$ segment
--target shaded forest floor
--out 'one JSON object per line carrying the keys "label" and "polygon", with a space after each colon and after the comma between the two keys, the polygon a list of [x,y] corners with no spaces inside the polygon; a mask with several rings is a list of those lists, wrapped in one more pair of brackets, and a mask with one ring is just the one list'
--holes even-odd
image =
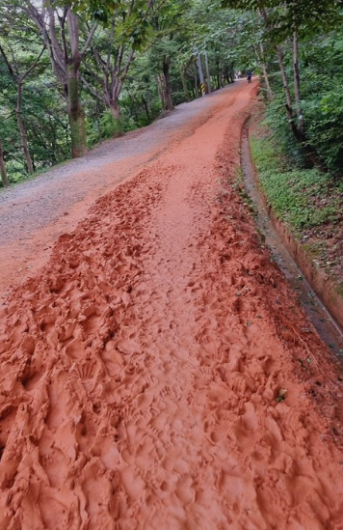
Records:
{"label": "shaded forest floor", "polygon": [[340,371],[297,302],[296,297],[266,248],[261,248],[252,216],[236,190],[241,128],[256,93],[256,85],[242,84],[224,92],[208,114],[180,131],[179,137],[119,186],[99,199],[76,229],[60,235],[46,266],[7,296],[0,313],[0,447],[0,529],[138,530],[228,530],[341,530],[343,505],[343,382]]}

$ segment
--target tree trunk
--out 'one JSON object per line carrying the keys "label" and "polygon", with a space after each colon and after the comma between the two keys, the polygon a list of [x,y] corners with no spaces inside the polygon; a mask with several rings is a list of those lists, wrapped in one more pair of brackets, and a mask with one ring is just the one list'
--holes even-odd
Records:
{"label": "tree trunk", "polygon": [[300,84],[300,76],[298,54],[298,40],[296,31],[294,31],[293,36],[293,58],[294,80],[294,91],[295,97],[296,111],[298,119],[298,127],[300,132],[304,135],[305,129],[305,125],[301,107]]}
{"label": "tree trunk", "polygon": [[22,85],[19,80],[17,87],[18,92],[17,93],[17,103],[16,112],[17,122],[20,133],[21,140],[21,144],[26,160],[28,172],[31,176],[34,172],[33,164],[28,145],[26,131],[24,123],[22,119],[21,111],[22,97]]}
{"label": "tree trunk", "polygon": [[205,60],[206,74],[207,80],[208,94],[211,94],[211,83],[209,67],[208,58],[207,52],[205,52]]}
{"label": "tree trunk", "polygon": [[[294,122],[293,107],[293,103],[289,85],[286,71],[283,59],[283,54],[280,46],[275,46],[275,49],[278,60],[280,70],[286,99],[286,112],[287,118],[289,122],[290,127],[295,138],[300,142],[304,142],[305,139],[303,133],[299,130],[297,126]],[[267,27],[269,27],[268,16],[266,10],[262,10],[263,17]]]}
{"label": "tree trunk", "polygon": [[276,46],[275,50],[278,58],[279,66],[283,83],[284,91],[285,89],[286,103],[286,109],[287,117],[290,121],[293,120],[293,106],[292,99],[288,82],[286,71],[283,60],[283,55],[280,47]]}
{"label": "tree trunk", "polygon": [[100,119],[101,111],[100,107],[99,102],[100,101],[96,100],[96,119],[98,132],[98,136],[99,142],[101,139],[101,123]]}
{"label": "tree trunk", "polygon": [[221,88],[220,83],[220,61],[218,56],[216,56],[216,77],[217,89],[219,89]]}
{"label": "tree trunk", "polygon": [[162,105],[162,108],[164,111],[166,103],[165,102],[165,96],[163,88],[163,85],[162,74],[159,74],[157,77],[157,84],[159,97]]}
{"label": "tree trunk", "polygon": [[262,67],[263,75],[265,81],[267,93],[267,96],[268,100],[272,100],[273,98],[273,93],[270,85],[269,78],[267,70],[266,65],[263,61],[262,63]]}
{"label": "tree trunk", "polygon": [[186,73],[185,69],[181,66],[180,69],[180,73],[183,90],[185,96],[185,100],[188,102],[190,101],[190,97],[187,84]]}
{"label": "tree trunk", "polygon": [[143,95],[142,98],[142,102],[144,107],[148,122],[152,121],[151,120],[150,114],[147,101],[146,100]]}
{"label": "tree trunk", "polygon": [[197,63],[199,79],[202,96],[203,98],[206,94],[206,87],[205,87],[203,71],[202,67],[201,58],[200,54],[198,52],[197,57]]}
{"label": "tree trunk", "polygon": [[293,110],[293,105],[292,98],[288,81],[286,71],[283,60],[283,55],[280,47],[278,45],[275,49],[277,54],[279,65],[286,97],[286,112],[287,118],[289,122],[290,127],[294,136],[299,142],[303,142],[304,140],[294,121]]}
{"label": "tree trunk", "polygon": [[[293,35],[293,60],[294,82],[294,87],[296,107],[297,119],[298,123],[295,122],[292,98],[287,78],[287,76],[283,60],[283,55],[280,46],[275,46],[275,50],[277,55],[286,97],[286,113],[292,133],[296,140],[300,143],[307,160],[311,166],[321,166],[317,153],[312,147],[308,145],[306,136],[304,119],[301,110],[300,87],[300,80],[298,56],[298,43],[297,34],[294,28]],[[265,22],[266,27],[270,29],[267,10],[263,8],[260,12]]]}
{"label": "tree trunk", "polygon": [[120,120],[120,111],[117,100],[111,100],[109,106],[110,111],[112,116],[115,120]]}
{"label": "tree trunk", "polygon": [[0,171],[1,179],[3,187],[8,187],[9,185],[9,180],[8,180],[6,168],[4,158],[3,148],[1,140],[0,141]]}
{"label": "tree trunk", "polygon": [[267,94],[267,98],[268,100],[272,100],[273,98],[273,94],[269,80],[269,77],[267,67],[265,60],[264,48],[262,42],[259,43],[260,53],[258,53],[257,48],[254,44],[254,46],[255,54],[262,67],[263,75],[266,87]]}
{"label": "tree trunk", "polygon": [[120,119],[120,110],[118,104],[118,99],[111,99],[109,103],[109,110],[110,110],[113,121],[114,127],[113,136],[114,138],[119,137],[122,135],[122,129]]}
{"label": "tree trunk", "polygon": [[305,139],[302,131],[299,130],[295,122],[294,123],[293,103],[289,85],[283,59],[281,48],[277,45],[276,51],[278,58],[280,70],[285,91],[286,99],[286,113],[289,123],[290,127],[295,138],[301,143],[305,141]]}
{"label": "tree trunk", "polygon": [[75,158],[81,157],[85,155],[87,151],[86,138],[85,114],[82,108],[81,108],[79,96],[78,77],[75,71],[74,64],[68,64],[68,77],[67,81],[68,85],[68,113],[71,135],[71,139],[72,157]]}
{"label": "tree trunk", "polygon": [[234,83],[234,77],[235,79],[234,70],[234,64],[232,63],[231,62],[228,72],[229,81],[231,84]]}
{"label": "tree trunk", "polygon": [[[280,46],[275,45],[275,50],[278,60],[280,70],[286,98],[286,111],[288,120],[292,123],[293,121],[293,106],[292,99],[288,82],[286,71],[283,60],[283,54]],[[263,19],[265,23],[266,28],[270,31],[271,27],[268,17],[268,11],[264,8],[257,11]]]}
{"label": "tree trunk", "polygon": [[[317,154],[313,148],[307,145],[307,140],[303,118],[301,114],[300,95],[300,78],[293,80],[299,85],[295,89],[296,97],[298,101],[296,104],[297,115],[299,124],[295,123],[294,116],[294,112],[292,99],[285,69],[281,49],[277,45],[276,50],[279,61],[279,65],[286,95],[286,112],[292,134],[301,145],[304,153],[308,162],[312,166],[317,166],[321,167],[321,164],[318,158]],[[297,65],[297,49],[296,51],[294,65]],[[298,74],[296,71],[297,66],[294,66],[294,72],[295,78]]]}
{"label": "tree trunk", "polygon": [[198,96],[198,76],[197,67],[195,63],[194,65],[194,88],[195,98],[199,97]]}
{"label": "tree trunk", "polygon": [[169,111],[173,110],[174,108],[171,92],[170,83],[170,63],[169,58],[165,59],[164,58],[163,67],[163,86],[164,98],[165,106],[164,110]]}

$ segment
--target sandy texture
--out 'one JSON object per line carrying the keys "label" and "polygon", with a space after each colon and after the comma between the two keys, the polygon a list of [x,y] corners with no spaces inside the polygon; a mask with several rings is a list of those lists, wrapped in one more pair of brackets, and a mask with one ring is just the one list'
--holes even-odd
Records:
{"label": "sandy texture", "polygon": [[292,530],[342,530],[343,505],[342,398],[343,385],[327,351],[295,302],[295,297],[266,251],[259,247],[252,220],[235,192],[234,181],[237,168],[240,128],[255,87],[249,85],[227,96],[226,107],[118,189],[99,200],[88,219],[81,223],[75,233],[60,236],[48,267],[13,293],[0,315],[1,388],[0,395],[0,526],[1,530]]}
{"label": "sandy texture", "polygon": [[47,263],[53,242],[64,232],[73,230],[86,215],[90,206],[102,195],[114,189],[123,181],[133,176],[150,161],[155,159],[162,152],[189,135],[219,109],[226,105],[227,95],[239,91],[241,83],[236,83],[216,92],[210,96],[177,106],[175,110],[162,119],[158,120],[148,127],[127,134],[122,137],[109,140],[89,152],[86,156],[53,168],[46,173],[0,192],[0,300],[6,296],[8,290],[34,274],[43,265]]}

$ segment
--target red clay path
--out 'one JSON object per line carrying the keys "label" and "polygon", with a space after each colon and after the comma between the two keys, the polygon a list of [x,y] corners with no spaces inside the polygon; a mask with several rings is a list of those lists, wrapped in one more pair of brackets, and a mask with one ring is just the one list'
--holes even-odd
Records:
{"label": "red clay path", "polygon": [[245,85],[224,94],[217,110],[190,135],[181,137],[134,176],[100,199],[74,232],[60,236],[47,266],[12,292],[2,306],[0,317],[0,530],[343,530],[342,378],[278,269],[270,260],[268,251],[260,247],[252,219],[236,191],[241,126],[257,87]]}

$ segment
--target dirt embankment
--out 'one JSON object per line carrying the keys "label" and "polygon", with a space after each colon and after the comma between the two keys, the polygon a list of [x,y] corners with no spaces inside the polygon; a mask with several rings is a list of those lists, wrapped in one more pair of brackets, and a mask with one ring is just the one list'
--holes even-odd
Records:
{"label": "dirt embankment", "polygon": [[239,157],[240,130],[246,109],[256,89],[245,85],[239,93],[227,97],[226,105],[204,125],[117,190],[99,200],[88,219],[74,233],[60,237],[48,266],[38,276],[16,290],[1,311],[0,432],[1,453],[0,472],[0,529],[131,530],[175,529],[223,530],[341,530],[343,505],[342,395],[343,385],[326,349],[310,326],[279,270],[270,262],[267,250],[260,250],[251,218],[227,178],[234,179]]}

